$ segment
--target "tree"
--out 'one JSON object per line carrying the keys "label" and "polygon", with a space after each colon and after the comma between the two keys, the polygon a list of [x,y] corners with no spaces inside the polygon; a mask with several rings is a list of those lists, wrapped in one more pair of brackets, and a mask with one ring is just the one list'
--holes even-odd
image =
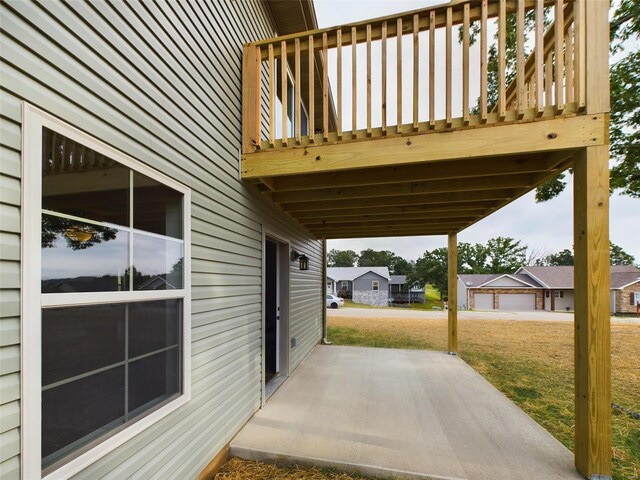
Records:
{"label": "tree", "polygon": [[[621,194],[640,198],[640,74],[640,53],[633,41],[640,39],[640,2],[636,0],[620,0],[610,22],[610,50],[612,54],[625,54],[621,59],[611,64],[610,71],[611,104],[610,127],[610,154],[613,165],[610,170],[612,191],[619,190]],[[508,83],[515,77],[516,47],[516,25],[514,15],[508,15],[506,25],[506,79]],[[487,83],[488,87],[487,101],[489,110],[493,108],[497,102],[498,82],[498,56],[496,46],[489,47],[487,63],[488,75]],[[536,189],[536,202],[543,202],[556,197],[567,187],[567,175],[563,172]],[[525,18],[525,38],[529,36],[533,27],[533,11],[528,11]],[[473,22],[470,34],[471,42],[475,42],[479,33],[479,23]],[[549,24],[550,18],[546,7],[545,12],[545,24]],[[479,114],[479,103],[472,111]],[[458,34],[462,42],[462,29]]]}
{"label": "tree", "polygon": [[365,250],[361,251],[358,260],[358,266],[363,267],[369,267],[384,266],[391,267],[396,256],[393,252],[386,250],[381,251],[377,251],[370,249]]}
{"label": "tree", "polygon": [[480,274],[488,272],[488,263],[489,251],[485,245],[477,243],[472,245],[472,244],[461,242],[458,246],[458,273],[471,273]]}
{"label": "tree", "polygon": [[574,265],[574,259],[572,251],[568,249],[561,250],[562,251],[548,255],[540,262],[540,266],[555,266]]}
{"label": "tree", "polygon": [[488,265],[489,269],[489,273],[512,273],[525,264],[527,247],[521,244],[521,242],[510,237],[502,237],[498,236],[487,241],[487,247],[489,260]]}
{"label": "tree", "polygon": [[390,274],[395,275],[410,275],[413,271],[416,263],[412,261],[408,261],[405,259],[396,255],[392,260],[390,267]]}
{"label": "tree", "polygon": [[626,252],[619,246],[610,242],[610,257],[611,265],[634,265],[635,260],[634,256],[631,255]]}
{"label": "tree", "polygon": [[[548,255],[541,261],[535,264],[539,266],[553,266],[574,265],[574,256],[572,251],[568,249],[561,250],[563,251]],[[610,261],[611,265],[633,265],[635,261],[635,257],[623,250],[622,247],[610,242]]]}
{"label": "tree", "polygon": [[352,250],[340,250],[332,249],[328,254],[327,263],[329,267],[353,267],[358,260],[358,255]]}
{"label": "tree", "polygon": [[414,271],[408,276],[407,283],[411,285],[417,284],[424,285],[428,283],[434,286],[440,292],[441,298],[447,295],[448,291],[448,248],[443,247],[432,250],[431,252],[427,250],[416,262]]}

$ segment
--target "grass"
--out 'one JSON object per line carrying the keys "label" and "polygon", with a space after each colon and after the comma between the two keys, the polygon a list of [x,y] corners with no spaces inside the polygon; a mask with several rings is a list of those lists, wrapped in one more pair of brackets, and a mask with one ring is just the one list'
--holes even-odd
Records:
{"label": "grass", "polygon": [[[491,320],[459,320],[459,336],[460,356],[567,447],[573,449],[574,401],[573,372],[573,324],[569,322],[548,322]],[[447,343],[447,326],[445,320],[359,318],[329,318],[328,335],[333,344],[377,347],[445,350]],[[612,401],[636,412],[640,411],[640,372],[638,368],[638,353],[640,349],[640,325],[612,325]],[[634,420],[629,414],[614,410],[612,414],[612,428],[614,480],[640,480],[640,420]]]}
{"label": "grass", "polygon": [[364,480],[364,477],[328,470],[295,466],[296,467],[286,467],[274,465],[253,461],[247,461],[234,458],[224,465],[220,472],[215,476],[215,480],[271,480],[275,479],[282,480]]}

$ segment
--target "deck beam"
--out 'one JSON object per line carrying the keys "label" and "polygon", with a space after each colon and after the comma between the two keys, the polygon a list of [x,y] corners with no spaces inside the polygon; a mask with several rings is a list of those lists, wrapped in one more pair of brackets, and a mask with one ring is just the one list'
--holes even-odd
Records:
{"label": "deck beam", "polygon": [[520,155],[602,145],[607,141],[608,115],[604,114],[568,116],[541,121],[503,125],[493,127],[477,128],[400,137],[396,136],[344,143],[287,148],[243,154],[241,170],[243,179],[291,175],[314,174],[378,167],[418,164],[450,160],[462,160],[474,158],[488,158],[515,155]]}

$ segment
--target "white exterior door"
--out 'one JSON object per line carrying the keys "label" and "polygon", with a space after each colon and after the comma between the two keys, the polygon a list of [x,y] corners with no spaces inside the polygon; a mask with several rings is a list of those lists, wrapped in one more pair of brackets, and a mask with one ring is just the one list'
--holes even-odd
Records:
{"label": "white exterior door", "polygon": [[519,294],[500,294],[499,299],[499,310],[516,311],[524,311],[535,310],[535,294],[517,293]]}
{"label": "white exterior door", "polygon": [[490,293],[474,293],[474,309],[479,310],[494,310],[494,294]]}

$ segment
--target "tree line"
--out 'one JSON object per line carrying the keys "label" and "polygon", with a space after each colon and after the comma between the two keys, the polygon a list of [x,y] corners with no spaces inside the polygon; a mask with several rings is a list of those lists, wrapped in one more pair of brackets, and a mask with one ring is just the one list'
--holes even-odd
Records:
{"label": "tree line", "polygon": [[[488,240],[486,244],[477,243],[473,244],[462,242],[458,244],[458,274],[489,274],[512,273],[524,265],[549,266],[573,265],[574,261],[573,252],[568,249],[553,253],[546,253],[530,248],[514,238],[499,236]],[[430,284],[440,291],[442,296],[446,296],[448,288],[448,247],[440,247],[424,253],[417,261],[409,261],[389,250],[378,251],[370,249],[362,250],[359,254],[352,250],[341,250],[333,249],[328,253],[327,262],[328,267],[368,267],[387,266],[391,275],[407,275],[407,283],[421,285]],[[611,265],[631,265],[635,263],[635,258],[626,252],[618,245],[611,243],[610,248]]]}

